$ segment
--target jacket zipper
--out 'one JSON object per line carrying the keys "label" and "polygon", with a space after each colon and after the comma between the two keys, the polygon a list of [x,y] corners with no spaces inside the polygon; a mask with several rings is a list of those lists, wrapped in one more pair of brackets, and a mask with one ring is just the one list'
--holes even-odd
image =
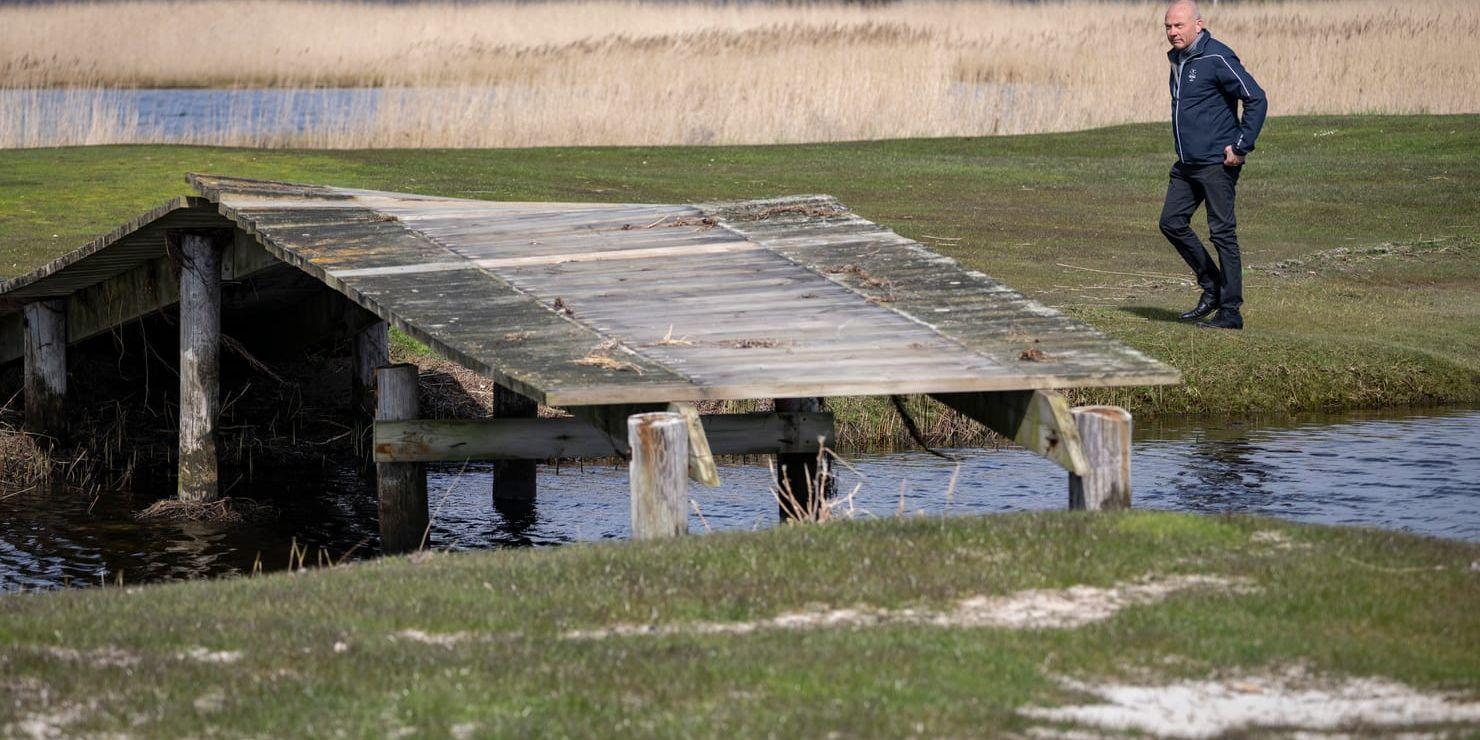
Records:
{"label": "jacket zipper", "polygon": [[1179,61],[1177,68],[1176,84],[1174,90],[1174,135],[1177,146],[1179,161],[1185,163],[1183,152],[1180,139],[1180,89],[1182,82],[1182,75],[1187,58],[1183,57]]}

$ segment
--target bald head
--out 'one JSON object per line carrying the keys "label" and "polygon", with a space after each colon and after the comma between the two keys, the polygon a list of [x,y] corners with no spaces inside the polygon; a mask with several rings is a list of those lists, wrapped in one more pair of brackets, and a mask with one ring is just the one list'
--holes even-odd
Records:
{"label": "bald head", "polygon": [[1177,0],[1168,7],[1164,19],[1164,26],[1168,41],[1174,49],[1184,50],[1190,47],[1204,27],[1204,22],[1196,4],[1193,0]]}
{"label": "bald head", "polygon": [[1175,11],[1190,13],[1191,18],[1195,20],[1203,20],[1195,0],[1176,0],[1168,5],[1168,14]]}

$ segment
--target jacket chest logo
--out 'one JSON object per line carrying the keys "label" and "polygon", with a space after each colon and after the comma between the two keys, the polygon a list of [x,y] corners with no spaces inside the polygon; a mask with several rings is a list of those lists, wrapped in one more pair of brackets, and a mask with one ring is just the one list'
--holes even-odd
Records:
{"label": "jacket chest logo", "polygon": [[1189,71],[1187,79],[1188,82],[1194,82],[1197,78],[1196,68]]}

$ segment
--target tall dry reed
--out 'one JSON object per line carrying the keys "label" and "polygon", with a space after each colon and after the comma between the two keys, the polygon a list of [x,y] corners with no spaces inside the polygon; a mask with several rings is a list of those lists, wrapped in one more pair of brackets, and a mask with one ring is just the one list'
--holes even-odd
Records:
{"label": "tall dry reed", "polygon": [[[190,143],[327,147],[761,143],[1055,131],[1165,118],[1167,103],[1159,2],[903,2],[892,5],[652,3],[599,0],[541,3],[366,5],[357,2],[265,0],[134,1],[0,7],[0,87],[11,88],[0,102],[0,146],[150,141],[162,134],[106,89],[122,87],[386,87],[379,99],[304,130],[292,130],[293,109],[278,111],[279,121],[251,120],[246,110],[219,110],[207,130],[181,137]],[[1272,113],[1480,113],[1480,56],[1468,52],[1480,37],[1480,4],[1471,0],[1331,0],[1324,2],[1203,5],[1212,31],[1235,47],[1269,92]]]}

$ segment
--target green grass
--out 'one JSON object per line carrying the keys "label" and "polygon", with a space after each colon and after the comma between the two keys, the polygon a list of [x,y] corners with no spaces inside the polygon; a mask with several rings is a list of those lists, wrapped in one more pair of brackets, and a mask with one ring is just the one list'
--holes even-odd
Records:
{"label": "green grass", "polygon": [[[1027,729],[1016,708],[1076,700],[1057,679],[1154,681],[1265,673],[1299,665],[1315,676],[1381,676],[1430,690],[1480,697],[1480,618],[1476,545],[1358,529],[1294,525],[1267,520],[1140,512],[1108,515],[1056,512],[973,518],[911,518],[795,527],[664,541],[572,545],[552,550],[503,551],[390,558],[334,569],[207,582],[0,597],[0,726],[41,715],[61,716],[67,735],[383,735],[400,726],[440,737],[459,724],[481,736],[543,735],[782,736],[984,736]],[[900,626],[760,632],[744,636],[683,634],[565,641],[563,632],[625,623],[674,624],[763,618],[811,606],[947,607],[961,598],[1081,584],[1111,586],[1154,573],[1252,578],[1254,591],[1191,590],[1080,628],[1029,630]],[[211,665],[179,656],[195,648],[241,652],[237,662]],[[396,638],[404,630],[461,637],[452,647]]]}
{"label": "green grass", "polygon": [[[266,151],[158,146],[104,147],[0,152],[0,273],[17,273],[35,267],[167,197],[186,192],[185,170],[489,199],[686,202],[808,192],[831,192],[865,216],[914,238],[946,237],[937,248],[1176,366],[1186,378],[1180,387],[1091,392],[1084,399],[1121,403],[1139,414],[1268,412],[1480,402],[1480,234],[1480,116],[1359,117],[1276,118],[1270,122],[1240,184],[1240,233],[1246,268],[1246,332],[1206,332],[1165,320],[1194,301],[1196,292],[1153,276],[1187,272],[1155,227],[1172,155],[1166,125],[1132,125],[1069,134],[764,147],[481,150]],[[844,421],[880,417],[882,404],[853,404]],[[1338,248],[1363,252],[1362,259],[1320,257]],[[1370,251],[1384,245],[1398,245],[1385,256]]]}

